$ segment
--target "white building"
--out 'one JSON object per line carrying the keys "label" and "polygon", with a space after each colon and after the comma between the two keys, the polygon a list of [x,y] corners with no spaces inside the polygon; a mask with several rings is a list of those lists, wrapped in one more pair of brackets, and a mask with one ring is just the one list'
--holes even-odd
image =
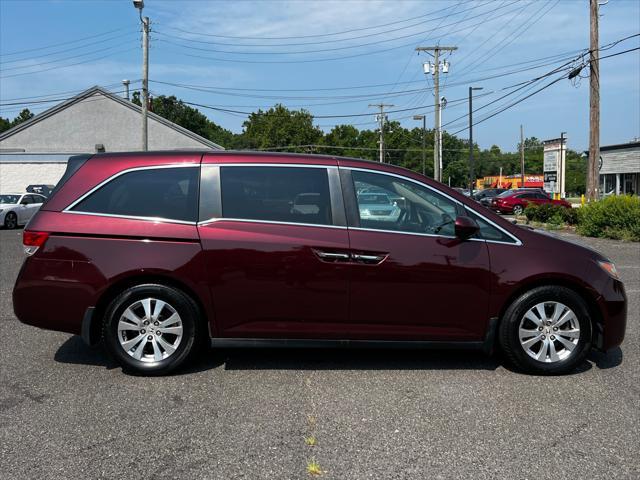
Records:
{"label": "white building", "polygon": [[[56,184],[66,168],[66,161],[70,156],[83,153],[126,151],[135,151],[141,149],[141,107],[127,100],[95,86],[66,101],[59,104],[0,134],[0,192],[22,192],[29,184]],[[222,150],[222,147],[182,127],[150,112],[148,118],[148,150],[201,149]]]}
{"label": "white building", "polygon": [[638,194],[640,190],[640,142],[636,141],[631,143],[605,146],[600,147],[600,157],[599,166],[600,184],[599,188],[602,195],[604,196],[612,194]]}

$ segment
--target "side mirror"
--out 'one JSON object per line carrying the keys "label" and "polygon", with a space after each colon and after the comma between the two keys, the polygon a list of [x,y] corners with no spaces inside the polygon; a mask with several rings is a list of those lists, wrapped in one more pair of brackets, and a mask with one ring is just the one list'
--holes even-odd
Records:
{"label": "side mirror", "polygon": [[462,240],[466,240],[476,234],[479,230],[479,226],[476,221],[471,218],[467,216],[458,216],[455,221],[455,236]]}

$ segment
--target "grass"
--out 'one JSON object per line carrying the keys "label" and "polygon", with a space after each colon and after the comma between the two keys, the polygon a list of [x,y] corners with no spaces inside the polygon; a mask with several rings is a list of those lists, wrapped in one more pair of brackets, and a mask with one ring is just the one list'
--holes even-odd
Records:
{"label": "grass", "polygon": [[308,436],[310,437],[305,437],[305,444],[312,447],[315,446],[317,441],[315,437],[313,436]]}
{"label": "grass", "polygon": [[308,462],[307,467],[307,472],[311,475],[318,476],[322,474],[323,473],[321,468],[319,464],[313,459]]}

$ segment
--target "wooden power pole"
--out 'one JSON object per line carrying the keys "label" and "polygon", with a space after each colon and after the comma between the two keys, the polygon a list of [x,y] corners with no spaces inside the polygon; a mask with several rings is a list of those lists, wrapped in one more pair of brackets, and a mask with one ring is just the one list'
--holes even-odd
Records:
{"label": "wooden power pole", "polygon": [[523,125],[520,125],[520,156],[521,178],[521,188],[525,188],[525,167],[524,146],[524,142]]}
{"label": "wooden power pole", "polygon": [[598,198],[599,180],[599,167],[600,147],[599,142],[600,138],[600,111],[599,78],[599,50],[598,27],[598,0],[590,0],[590,118],[589,149],[586,192],[588,201],[593,201]]}
{"label": "wooden power pole", "polygon": [[384,162],[385,149],[384,148],[384,125],[386,120],[386,116],[384,112],[384,107],[393,107],[393,104],[388,104],[381,103],[377,104],[369,104],[369,107],[375,107],[380,109],[380,113],[377,117],[379,124],[379,162]]}
{"label": "wooden power pole", "polygon": [[424,51],[433,53],[435,68],[433,75],[434,75],[435,116],[434,123],[434,179],[442,183],[442,173],[441,169],[442,161],[441,154],[442,150],[441,141],[441,102],[439,88],[439,76],[441,67],[440,62],[440,52],[451,52],[457,50],[457,47],[452,47],[435,46],[431,47],[415,47],[418,52]]}

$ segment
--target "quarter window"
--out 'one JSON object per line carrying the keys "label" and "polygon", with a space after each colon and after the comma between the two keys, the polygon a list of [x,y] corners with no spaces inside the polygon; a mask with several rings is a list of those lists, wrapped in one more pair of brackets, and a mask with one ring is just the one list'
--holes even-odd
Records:
{"label": "quarter window", "polygon": [[480,228],[478,233],[473,237],[485,240],[495,241],[509,243],[517,243],[514,239],[499,229],[490,224],[471,210],[467,208],[467,215],[469,216],[477,222]]}
{"label": "quarter window", "polygon": [[84,199],[72,208],[73,211],[121,216],[146,217],[195,222],[197,217],[198,181],[199,167],[186,167],[184,168],[159,168],[139,170],[126,173],[115,178]]}
{"label": "quarter window", "polygon": [[231,166],[221,168],[222,212],[224,218],[271,221],[294,223],[326,225],[332,224],[331,204],[327,169],[323,168],[291,167],[253,167]]}
{"label": "quarter window", "polygon": [[453,201],[427,188],[407,180],[387,175],[353,170],[352,175],[356,196],[361,227],[370,229],[432,234],[436,235],[453,236],[457,207]]}

